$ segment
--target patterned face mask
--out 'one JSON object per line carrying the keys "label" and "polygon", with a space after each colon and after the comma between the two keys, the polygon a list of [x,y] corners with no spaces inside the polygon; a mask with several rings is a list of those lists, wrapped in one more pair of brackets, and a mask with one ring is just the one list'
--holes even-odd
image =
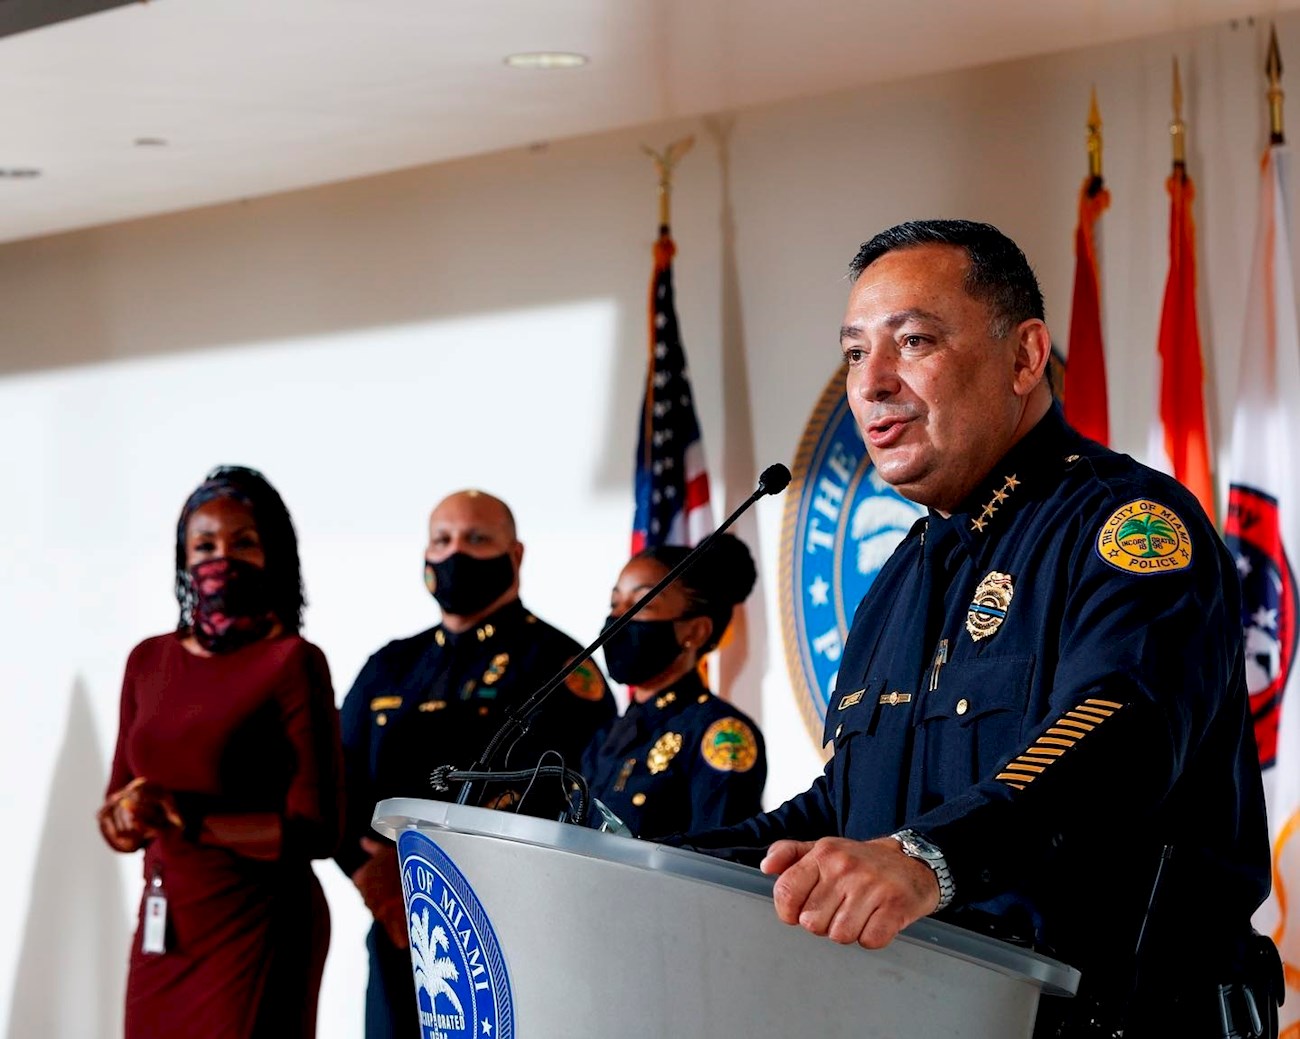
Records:
{"label": "patterned face mask", "polygon": [[264,638],[276,620],[270,610],[264,568],[240,559],[218,558],[197,564],[188,571],[195,597],[192,630],[197,642],[212,653],[227,653]]}

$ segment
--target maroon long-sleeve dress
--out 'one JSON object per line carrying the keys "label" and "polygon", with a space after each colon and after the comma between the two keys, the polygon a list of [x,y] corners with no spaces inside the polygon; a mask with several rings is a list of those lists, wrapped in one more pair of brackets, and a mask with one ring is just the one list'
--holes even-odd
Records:
{"label": "maroon long-sleeve dress", "polygon": [[[185,832],[170,831],[149,845],[144,856],[145,887],[158,870],[168,902],[167,947],[162,955],[143,954],[139,929],[131,950],[125,1019],[126,1039],[252,1039],[314,1036],[318,991],[329,939],[329,911],[309,861],[330,855],[339,837],[341,809],[338,722],[326,660],[316,647],[295,635],[263,640],[226,654],[200,658],[184,649],[177,634],[146,639],[132,651],[125,672],[117,747],[108,789],[113,792],[140,775],[176,793],[187,817]],[[197,820],[204,818],[224,830],[267,813],[279,816],[282,836],[279,859],[265,862],[241,855],[236,847],[212,847],[196,841]]]}

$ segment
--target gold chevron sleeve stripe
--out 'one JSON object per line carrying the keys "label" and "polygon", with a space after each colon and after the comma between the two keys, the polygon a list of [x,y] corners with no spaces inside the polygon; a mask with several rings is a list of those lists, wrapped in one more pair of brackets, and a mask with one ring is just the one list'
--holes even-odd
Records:
{"label": "gold chevron sleeve stripe", "polygon": [[1109,701],[1088,700],[1088,704],[1101,704],[1105,707],[1080,706],[1065,712],[1025,752],[1018,755],[995,778],[1018,790],[1022,790],[1064,754],[1066,750],[1075,746],[1123,706]]}
{"label": "gold chevron sleeve stripe", "polygon": [[1112,712],[1122,709],[1123,704],[1101,699],[1090,698],[1084,701],[1085,704],[1101,708],[1109,708]]}

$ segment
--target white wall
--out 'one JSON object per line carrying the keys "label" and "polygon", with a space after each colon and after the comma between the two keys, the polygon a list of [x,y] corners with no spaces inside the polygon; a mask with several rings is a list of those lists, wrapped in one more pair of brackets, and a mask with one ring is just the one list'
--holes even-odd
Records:
{"label": "white wall", "polygon": [[[1226,459],[1264,113],[1260,75],[1264,29],[1242,24],[736,113],[720,121],[662,125],[0,248],[0,589],[3,829],[15,846],[0,870],[0,995],[10,1037],[114,1035],[137,864],[102,848],[92,823],[111,753],[121,668],[132,643],[175,623],[169,591],[172,526],[184,497],[211,464],[236,461],[261,467],[282,492],[299,526],[309,599],[306,634],[327,651],[340,700],[366,655],[389,638],[428,626],[435,615],[419,578],[425,513],[442,493],[472,483],[492,489],[515,506],[526,545],[524,599],[581,640],[596,633],[628,541],[632,452],[644,359],[645,297],[655,216],[653,176],[638,147],[695,131],[698,147],[681,165],[675,208],[679,305],[717,501],[747,494],[756,468],[790,458],[814,401],[836,364],[845,265],[862,239],[900,218],[955,214],[994,221],[1021,243],[1041,275],[1058,339],[1067,329],[1073,228],[1089,85],[1097,83],[1106,125],[1107,178],[1115,201],[1103,224],[1103,280],[1115,443],[1141,453],[1155,389],[1155,336],[1166,261],[1169,59],[1182,57],[1200,233],[1202,316],[1216,446]],[[772,758],[769,803],[801,789],[821,765],[786,681],[776,600],[780,503],[765,502],[749,535],[762,564],[764,615],[756,617],[735,697],[762,720]],[[320,865],[335,919],[320,1033],[330,1039],[359,1035],[364,969],[361,904],[329,863]],[[1283,54],[1300,54],[1300,18],[1279,21]]]}

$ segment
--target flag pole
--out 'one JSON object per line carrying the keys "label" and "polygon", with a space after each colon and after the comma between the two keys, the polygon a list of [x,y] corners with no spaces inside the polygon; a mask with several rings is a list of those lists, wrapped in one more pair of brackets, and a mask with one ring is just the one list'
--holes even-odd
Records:
{"label": "flag pole", "polygon": [[1275,26],[1271,24],[1269,44],[1265,68],[1269,83],[1267,94],[1270,120],[1270,145],[1281,145],[1285,143],[1283,108],[1284,93],[1281,88],[1282,64]]}
{"label": "flag pole", "polygon": [[688,136],[670,143],[661,151],[656,151],[647,145],[642,145],[642,149],[653,161],[658,177],[659,222],[662,235],[670,225],[672,182],[674,169],[684,155],[694,146],[694,136]]}
{"label": "flag pole", "polygon": [[1183,98],[1179,65],[1176,55],[1173,59],[1172,99],[1172,118],[1169,128],[1171,138],[1173,169],[1175,175],[1186,176],[1186,126],[1182,116]]}
{"label": "flag pole", "polygon": [[1088,157],[1089,175],[1089,195],[1094,196],[1104,188],[1103,172],[1103,148],[1102,123],[1095,86],[1091,88],[1089,115],[1086,126],[1087,130],[1086,144]]}

